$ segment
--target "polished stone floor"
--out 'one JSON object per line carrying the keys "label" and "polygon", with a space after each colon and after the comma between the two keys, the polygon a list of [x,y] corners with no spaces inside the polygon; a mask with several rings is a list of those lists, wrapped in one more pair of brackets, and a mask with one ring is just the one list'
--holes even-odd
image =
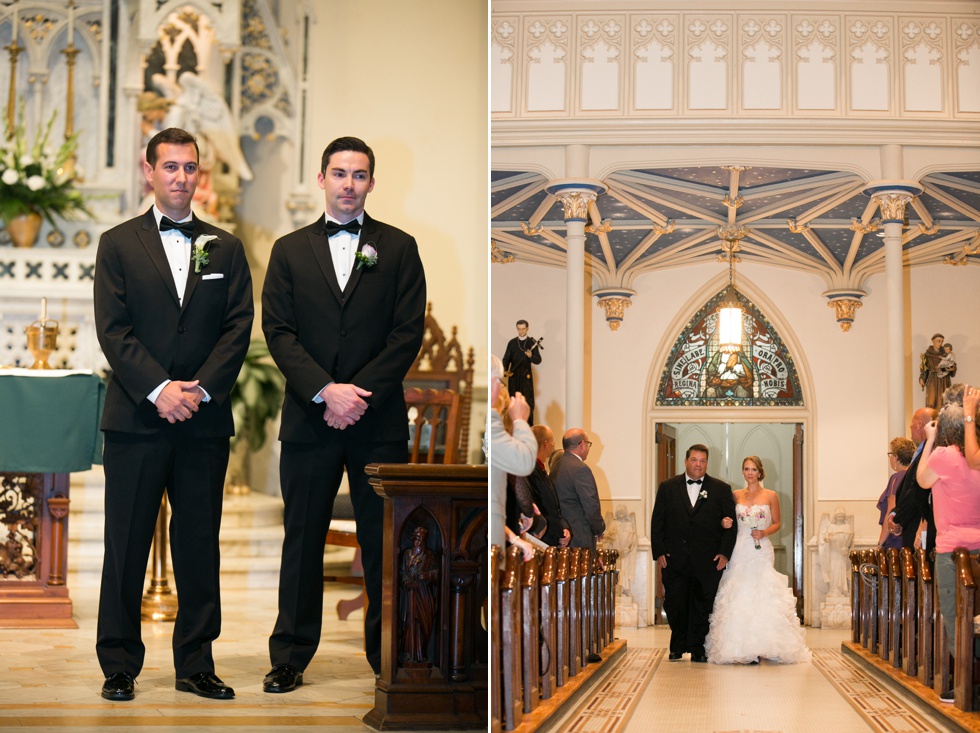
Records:
{"label": "polished stone floor", "polygon": [[293,693],[278,695],[264,694],[260,684],[269,667],[267,642],[276,617],[276,589],[233,589],[223,592],[223,632],[213,647],[218,676],[236,690],[237,698],[229,701],[206,700],[175,690],[171,646],[172,624],[147,622],[142,628],[147,650],[145,668],[137,680],[136,699],[130,702],[108,702],[99,696],[103,677],[94,653],[97,603],[97,587],[74,587],[68,578],[78,630],[0,630],[0,728],[26,727],[36,731],[69,731],[76,733],[147,728],[160,733],[179,730],[185,733],[223,728],[236,731],[286,731],[298,728],[326,729],[336,733],[361,733],[372,730],[359,721],[373,706],[374,676],[362,653],[362,613],[356,612],[346,621],[339,621],[332,609],[339,599],[352,596],[350,586],[329,586],[325,597],[326,618],[320,648],[305,676],[305,684]]}

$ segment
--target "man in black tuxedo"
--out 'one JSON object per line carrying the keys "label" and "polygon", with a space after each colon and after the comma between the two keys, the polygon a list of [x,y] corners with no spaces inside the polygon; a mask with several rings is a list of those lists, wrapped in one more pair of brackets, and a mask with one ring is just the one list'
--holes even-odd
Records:
{"label": "man in black tuxedo", "polygon": [[[735,518],[735,503],[730,485],[706,475],[709,448],[699,443],[688,448],[685,458],[685,473],[662,482],[657,491],[651,525],[652,553],[660,567],[665,592],[664,605],[671,631],[669,661],[679,660],[685,652],[690,652],[693,662],[707,662],[704,643],[709,626],[709,618],[722,573],[732,553],[736,539]],[[726,530],[721,523],[726,516],[732,519],[733,525]]]}
{"label": "man in black tuxedo", "polygon": [[199,151],[193,135],[171,127],[149,140],[144,167],[156,204],[143,215],[112,228],[101,236],[94,275],[94,308],[99,341],[112,370],[101,425],[105,435],[105,552],[98,619],[97,654],[106,677],[101,696],[111,700],[133,700],[135,678],[142,669],[145,651],[140,634],[141,596],[149,551],[164,488],[172,509],[170,536],[175,581],[180,595],[173,642],[177,689],[220,700],[234,697],[234,691],[215,676],[211,645],[220,632],[219,555],[218,540],[225,473],[234,426],[229,396],[247,352],[253,317],[251,278],[241,240],[192,216],[191,201],[197,184]]}
{"label": "man in black tuxedo", "polygon": [[931,503],[931,490],[921,488],[917,481],[916,475],[925,439],[924,427],[939,416],[937,411],[929,406],[918,409],[913,415],[910,424],[911,438],[918,446],[903,480],[896,494],[895,508],[887,519],[891,533],[896,535],[901,534],[903,547],[913,548],[918,537],[921,521],[925,518],[927,525],[927,551],[935,547],[935,529]]}
{"label": "man in black tuxedo", "polygon": [[519,392],[523,395],[531,410],[531,414],[528,421],[529,425],[534,425],[534,394],[532,365],[541,364],[542,360],[540,346],[535,339],[528,336],[529,323],[521,318],[516,324],[518,336],[509,341],[502,359],[505,371],[508,375],[508,391],[512,395]]}
{"label": "man in black tuxedo", "polygon": [[426,297],[424,274],[416,240],[407,233],[375,220],[364,212],[365,199],[374,186],[374,154],[362,140],[347,136],[330,142],[322,156],[318,184],[325,193],[326,217],[279,239],[273,246],[263,292],[263,328],[271,354],[287,380],[281,423],[280,479],[285,506],[285,530],[279,588],[279,615],[270,639],[272,669],[263,682],[265,692],[289,692],[299,685],[320,641],[323,603],[322,554],[334,500],[346,468],[362,556],[368,605],[364,620],[366,657],[377,676],[381,668],[383,501],[373,490],[364,471],[366,464],[408,461],[408,421],[402,382],[422,346]]}

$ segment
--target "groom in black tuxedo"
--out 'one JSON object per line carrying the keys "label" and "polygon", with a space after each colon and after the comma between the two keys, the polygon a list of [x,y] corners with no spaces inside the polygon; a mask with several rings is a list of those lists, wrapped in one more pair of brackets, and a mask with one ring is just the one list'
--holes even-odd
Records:
{"label": "groom in black tuxedo", "polygon": [[219,635],[221,620],[218,537],[230,437],[235,432],[229,396],[248,350],[253,314],[251,276],[241,240],[192,216],[191,203],[198,180],[198,148],[194,137],[182,129],[168,128],[149,140],[144,173],[154,192],[155,205],[144,214],[106,231],[100,239],[94,275],[94,310],[99,341],[112,372],[107,389],[101,428],[104,432],[105,504],[105,550],[98,616],[97,655],[106,678],[101,696],[114,701],[134,699],[134,682],[143,665],[145,648],[141,640],[141,597],[148,556],[164,489],[172,509],[170,536],[174,574],[179,594],[179,609],[172,634],[177,689],[216,699],[232,699],[235,692],[216,677],[211,643]]}
{"label": "groom in black tuxedo", "polygon": [[363,563],[367,606],[364,623],[366,657],[377,676],[381,666],[383,501],[373,490],[363,469],[369,463],[403,463],[408,461],[408,420],[402,382],[422,346],[426,299],[425,279],[417,243],[409,234],[371,218],[364,211],[366,196],[374,187],[374,153],[362,140],[348,136],[329,143],[322,156],[318,184],[325,193],[326,216],[278,240],[273,246],[263,292],[263,328],[271,354],[287,380],[281,423],[280,481],[285,507],[285,530],[279,586],[279,614],[270,641],[271,670],[262,684],[266,693],[290,692],[303,682],[303,674],[317,648],[321,634],[323,603],[322,563],[325,538],[342,475],[347,472]]}
{"label": "groom in black tuxedo", "polygon": [[[706,475],[709,448],[699,443],[688,448],[685,458],[685,473],[662,482],[657,491],[651,526],[652,553],[660,567],[665,592],[664,605],[671,631],[669,661],[679,660],[685,652],[690,652],[693,662],[707,662],[704,643],[709,627],[709,618],[722,573],[733,551],[737,534],[735,526],[735,504],[730,484]],[[732,519],[731,527],[726,529],[721,525],[725,516]]]}

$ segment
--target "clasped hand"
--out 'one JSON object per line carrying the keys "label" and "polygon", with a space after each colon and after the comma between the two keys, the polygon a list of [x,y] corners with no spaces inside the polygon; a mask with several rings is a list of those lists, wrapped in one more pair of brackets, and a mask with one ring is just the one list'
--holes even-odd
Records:
{"label": "clasped hand", "polygon": [[320,396],[325,402],[324,419],[330,427],[343,430],[357,422],[365,413],[368,405],[364,398],[370,397],[373,393],[351,384],[334,383],[330,384],[321,391]]}
{"label": "clasped hand", "polygon": [[158,411],[158,415],[172,424],[190,419],[194,413],[198,411],[200,403],[204,396],[204,392],[199,386],[199,380],[187,381],[172,380],[161,391],[156,400],[155,405]]}

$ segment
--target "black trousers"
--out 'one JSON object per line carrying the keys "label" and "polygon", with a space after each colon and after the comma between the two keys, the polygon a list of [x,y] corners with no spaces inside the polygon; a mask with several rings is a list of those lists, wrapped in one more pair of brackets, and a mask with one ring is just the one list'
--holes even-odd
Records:
{"label": "black trousers", "polygon": [[370,463],[405,463],[408,459],[407,441],[369,442],[339,439],[335,441],[315,443],[284,442],[281,449],[280,476],[284,505],[284,536],[279,587],[279,613],[270,641],[270,657],[273,665],[288,664],[304,671],[314,656],[320,640],[323,614],[323,554],[326,535],[343,471],[347,472],[362,558],[368,607],[365,612],[364,629],[366,658],[376,674],[381,670],[381,588],[383,549],[383,500],[371,487],[363,468]]}
{"label": "black trousers", "polygon": [[705,654],[704,641],[709,629],[709,618],[723,571],[712,570],[695,573],[690,571],[690,565],[685,568],[672,569],[669,557],[668,566],[662,570],[661,576],[664,584],[664,607],[671,630],[670,653],[680,653]]}
{"label": "black trousers", "polygon": [[122,671],[137,676],[143,667],[145,647],[141,639],[141,600],[150,547],[163,493],[166,488],[172,515],[168,530],[179,609],[173,632],[174,667],[178,679],[214,669],[212,642],[220,634],[221,616],[219,581],[220,574],[218,537],[222,510],[223,489],[229,453],[229,438],[189,438],[172,429],[150,436],[106,432],[104,449],[105,487],[105,550],[100,597],[96,648],[99,661],[105,676]]}

